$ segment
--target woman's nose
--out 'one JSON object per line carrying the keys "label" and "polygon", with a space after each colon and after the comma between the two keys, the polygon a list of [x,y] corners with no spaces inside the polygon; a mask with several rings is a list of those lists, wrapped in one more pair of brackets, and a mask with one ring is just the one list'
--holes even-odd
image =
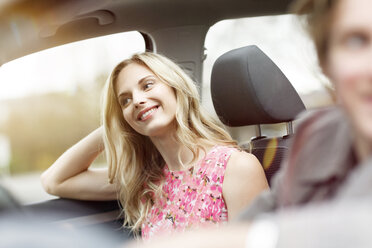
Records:
{"label": "woman's nose", "polygon": [[142,93],[137,93],[133,94],[133,103],[135,107],[138,107],[145,104],[146,102],[146,98],[144,94]]}

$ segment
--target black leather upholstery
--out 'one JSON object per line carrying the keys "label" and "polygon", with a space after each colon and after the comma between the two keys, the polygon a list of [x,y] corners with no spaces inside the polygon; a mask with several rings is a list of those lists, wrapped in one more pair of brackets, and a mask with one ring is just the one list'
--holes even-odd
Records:
{"label": "black leather upholstery", "polygon": [[225,125],[232,126],[238,126],[287,122],[293,120],[305,107],[299,96],[291,84],[285,76],[269,57],[268,57],[256,46],[252,45],[230,51],[220,56],[216,61],[212,69],[211,84],[211,91],[213,103],[217,114]]}

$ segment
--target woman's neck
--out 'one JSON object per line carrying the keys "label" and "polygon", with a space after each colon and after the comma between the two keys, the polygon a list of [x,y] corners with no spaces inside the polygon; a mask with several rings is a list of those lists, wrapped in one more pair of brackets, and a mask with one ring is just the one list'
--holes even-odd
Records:
{"label": "woman's neck", "polygon": [[187,165],[191,162],[193,158],[193,154],[191,150],[190,150],[185,146],[179,142],[178,143],[172,135],[168,135],[161,137],[152,137],[150,138],[153,143],[163,158],[168,167],[172,171],[178,171],[184,169],[183,165]]}
{"label": "woman's neck", "polygon": [[356,135],[355,142],[355,152],[358,160],[360,164],[367,160],[368,158],[372,156],[372,144],[369,140],[364,137],[360,135]]}

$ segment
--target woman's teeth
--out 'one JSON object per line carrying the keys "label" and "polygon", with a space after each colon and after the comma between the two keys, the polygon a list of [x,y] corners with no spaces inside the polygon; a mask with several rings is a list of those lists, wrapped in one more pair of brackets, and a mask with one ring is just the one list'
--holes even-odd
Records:
{"label": "woman's teeth", "polygon": [[143,114],[140,118],[140,120],[142,120],[148,116],[150,114],[156,110],[156,108],[153,108],[149,110]]}

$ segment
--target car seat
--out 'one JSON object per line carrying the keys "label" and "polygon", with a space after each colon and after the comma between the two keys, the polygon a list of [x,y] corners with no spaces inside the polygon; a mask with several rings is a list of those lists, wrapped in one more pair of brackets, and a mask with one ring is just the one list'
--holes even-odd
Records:
{"label": "car seat", "polygon": [[[213,65],[211,79],[211,92],[213,104],[216,112],[223,123],[228,126],[234,127],[252,125],[257,125],[257,136],[252,139],[249,144],[243,144],[242,148],[254,154],[263,165],[267,179],[270,185],[272,176],[278,171],[280,164],[288,149],[290,137],[292,133],[292,122],[299,113],[305,109],[304,104],[290,82],[274,62],[255,45],[252,45],[232,50],[220,56]],[[277,123],[287,123],[287,135],[280,137],[266,137],[261,135],[260,124],[275,124]]]}

